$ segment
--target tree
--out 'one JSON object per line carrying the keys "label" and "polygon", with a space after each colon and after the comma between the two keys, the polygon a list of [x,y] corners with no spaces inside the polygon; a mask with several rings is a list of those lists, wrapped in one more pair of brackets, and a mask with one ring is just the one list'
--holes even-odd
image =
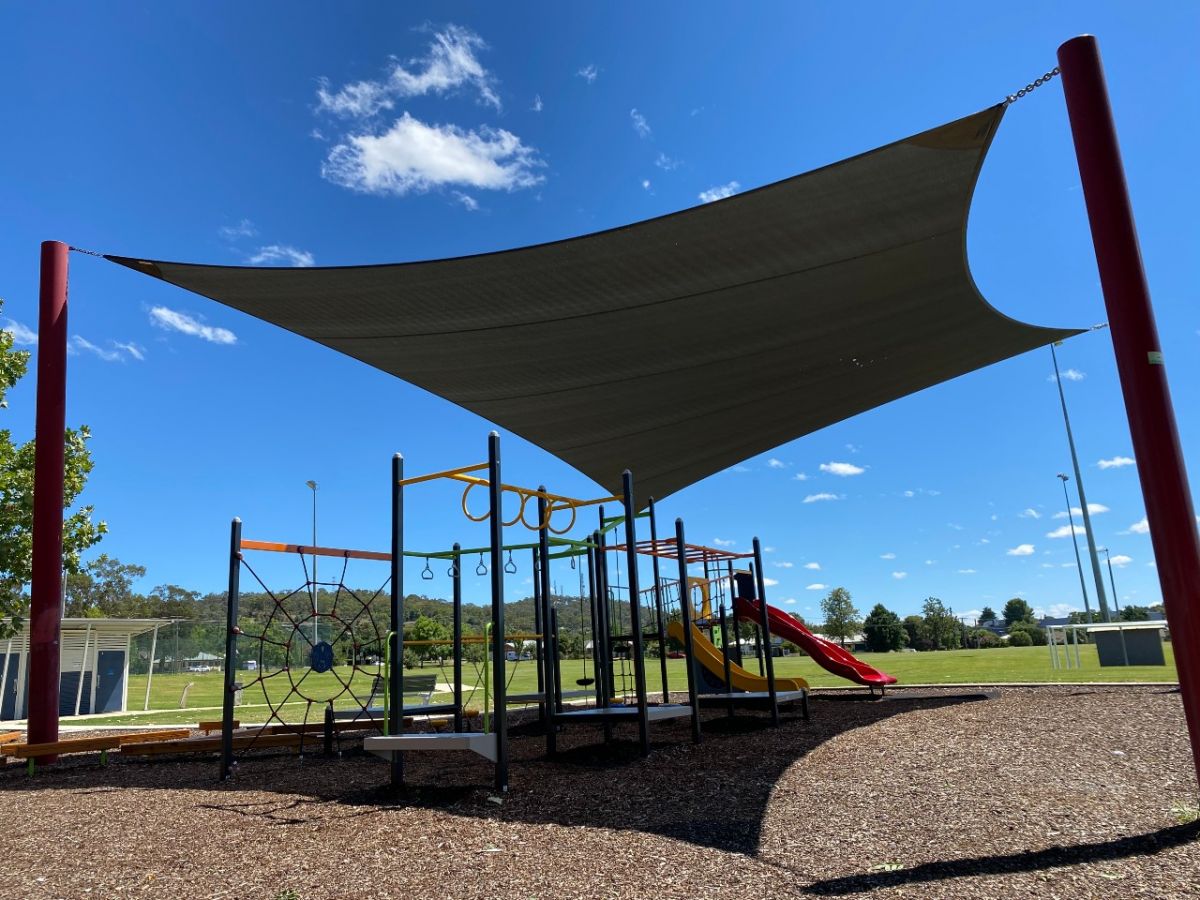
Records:
{"label": "tree", "polygon": [[918,615],[908,615],[902,622],[908,646],[913,649],[929,649],[918,646],[923,640],[922,635],[924,625],[922,617]]}
{"label": "tree", "polygon": [[1127,605],[1121,609],[1120,618],[1123,621],[1145,621],[1150,619],[1150,609],[1146,607]]}
{"label": "tree", "polygon": [[[34,444],[32,440],[20,445],[14,444],[9,429],[0,429],[0,638],[11,636],[22,624],[29,600],[25,590],[32,577],[32,531],[34,464]],[[63,548],[65,569],[70,574],[79,572],[81,554],[99,541],[107,529],[105,522],[92,522],[93,507],[83,506],[64,518]],[[65,437],[64,484],[64,509],[69,509],[83,489],[93,465],[87,445],[90,433],[86,425],[76,429],[67,429]],[[29,352],[12,350],[14,338],[11,332],[0,330],[0,409],[7,408],[5,395],[27,372]],[[12,617],[11,625],[3,620]]]}
{"label": "tree", "polygon": [[923,636],[932,645],[933,649],[957,649],[961,643],[962,626],[939,598],[927,597],[923,605]]}
{"label": "tree", "polygon": [[879,652],[899,651],[905,644],[905,630],[898,616],[880,604],[876,604],[865,619],[862,626],[868,650]]}
{"label": "tree", "polygon": [[[438,642],[446,640],[450,637],[450,629],[443,624],[429,617],[423,615],[418,618],[406,632],[405,641],[434,641]],[[452,646],[448,643],[439,643],[423,644],[411,647],[417,659],[422,660],[436,659],[452,655]],[[406,654],[408,646],[406,643]]]}
{"label": "tree", "polygon": [[76,617],[131,617],[143,614],[144,599],[135,593],[132,588],[134,580],[145,576],[147,570],[143,566],[123,564],[118,560],[103,554],[87,564],[80,571],[66,576],[66,615]]}
{"label": "tree", "polygon": [[1034,618],[1032,609],[1026,601],[1020,598],[1012,598],[1004,605],[1003,615],[1006,626],[1010,627],[1017,622],[1033,622]]}
{"label": "tree", "polygon": [[1009,631],[1010,637],[1010,644],[1012,644],[1011,638],[1016,635],[1023,634],[1029,636],[1029,644],[1035,646],[1045,646],[1048,642],[1047,631],[1032,622],[1021,622],[1014,622]]}
{"label": "tree", "polygon": [[997,618],[996,614],[990,606],[985,606],[981,612],[978,621],[980,625],[996,622]]}
{"label": "tree", "polygon": [[827,597],[822,600],[821,605],[824,621],[823,633],[828,637],[839,639],[844,643],[845,639],[858,633],[861,627],[860,613],[854,606],[849,592],[843,587],[837,587],[831,591]]}

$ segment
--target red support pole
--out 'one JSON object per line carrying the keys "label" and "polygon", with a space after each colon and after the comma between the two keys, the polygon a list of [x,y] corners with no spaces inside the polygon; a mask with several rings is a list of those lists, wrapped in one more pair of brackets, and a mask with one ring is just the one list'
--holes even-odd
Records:
{"label": "red support pole", "polygon": [[63,536],[67,321],[68,246],[60,242],[48,241],[41,244],[41,280],[37,372],[36,425],[29,670],[28,742],[33,743],[53,742],[59,738],[60,643],[63,576]]}
{"label": "red support pole", "polygon": [[1200,539],[1144,270],[1097,41],[1093,36],[1079,36],[1063,44],[1057,53],[1108,317],[1169,627],[1197,773],[1200,778]]}

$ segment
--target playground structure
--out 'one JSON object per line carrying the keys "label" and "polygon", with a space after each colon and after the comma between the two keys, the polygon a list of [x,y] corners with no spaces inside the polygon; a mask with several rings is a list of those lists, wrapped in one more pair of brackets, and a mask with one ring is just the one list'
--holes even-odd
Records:
{"label": "playground structure", "polygon": [[[646,472],[647,493],[663,496],[732,463],[873,406],[1076,332],[1023,326],[979,304],[962,252],[970,193],[988,145],[1007,106],[1050,78],[1054,71],[996,107],[837,165],[698,209],[579,240],[456,261],[354,270],[253,270],[109,257],[117,262],[281,324],[423,386],[519,432],[590,474],[610,479],[613,458]],[[1200,542],[1096,41],[1082,36],[1059,47],[1061,75],[1145,503],[1198,772],[1200,764]],[[66,244],[46,242],[42,257],[30,662],[30,740],[46,744],[57,740],[66,362]],[[578,319],[606,314],[623,341],[588,338],[614,355],[607,370],[638,373],[623,386],[583,376],[546,390],[546,366],[507,380],[510,356],[552,345],[574,348],[578,340],[547,341],[544,331],[554,326],[571,338]],[[373,332],[371,304],[385,297],[394,316],[429,325],[396,297],[428,302],[418,286],[433,268],[453,273],[457,294],[439,295],[441,322],[460,322],[492,342],[478,354],[470,383],[430,361],[455,358],[441,332],[389,323],[388,350]],[[843,202],[885,188],[854,167],[864,159],[876,166],[884,182],[927,191],[890,219],[868,204]],[[488,467],[494,614],[503,624],[499,449]],[[654,321],[644,310],[688,297],[697,323],[720,320],[723,328],[700,335],[683,332],[679,315]],[[717,402],[707,376],[743,397],[741,433],[720,426],[730,407]],[[636,597],[634,513],[628,477],[623,496],[631,598]],[[835,302],[853,290],[862,327],[814,327],[839,319]],[[776,422],[780,399],[819,397],[782,427]],[[521,285],[522,301],[498,310],[494,286]],[[649,716],[642,670],[636,715],[644,746]],[[900,334],[893,296],[911,299],[909,329]],[[623,411],[624,433],[610,434],[613,417],[594,404],[600,398]],[[677,402],[677,419],[663,423],[657,398],[671,394]],[[394,522],[392,560],[394,598],[403,532]],[[719,311],[732,302],[744,311],[734,335]],[[481,744],[495,747],[498,782],[504,767],[505,738],[499,734]],[[678,330],[678,355],[669,356],[660,341],[665,329]],[[503,627],[492,628],[493,666],[503,658]],[[401,774],[400,737],[391,732],[393,775]],[[561,304],[572,280],[595,291]],[[760,590],[757,613],[767,635],[771,616]],[[786,334],[815,334],[803,349],[786,340]],[[353,296],[364,308],[326,302],[332,296]],[[630,641],[639,650],[643,637],[636,613]],[[559,364],[585,370],[573,349]],[[772,242],[758,240],[766,225],[779,229]],[[656,354],[629,336],[639,334],[655,344]],[[545,495],[538,508],[548,514],[555,499]],[[804,222],[779,220],[802,208]],[[938,291],[932,285],[939,273],[951,287]],[[496,683],[499,710],[504,709],[502,678]],[[597,722],[628,714],[605,711]],[[831,248],[830,259],[806,248]],[[680,584],[687,581],[682,548]],[[274,301],[288,295],[289,312]],[[402,690],[393,671],[392,696]]]}

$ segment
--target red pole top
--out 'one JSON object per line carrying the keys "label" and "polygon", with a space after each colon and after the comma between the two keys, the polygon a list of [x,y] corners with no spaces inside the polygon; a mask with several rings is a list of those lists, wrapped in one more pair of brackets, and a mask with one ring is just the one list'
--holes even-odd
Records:
{"label": "red pole top", "polygon": [[1057,53],[1115,354],[1174,652],[1197,772],[1200,777],[1200,539],[1139,245],[1097,40],[1087,34],[1064,43]]}

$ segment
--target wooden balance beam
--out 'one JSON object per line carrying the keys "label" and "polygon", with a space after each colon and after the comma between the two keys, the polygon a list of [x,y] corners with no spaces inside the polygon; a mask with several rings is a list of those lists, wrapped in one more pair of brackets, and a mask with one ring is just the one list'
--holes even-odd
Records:
{"label": "wooden balance beam", "polygon": [[29,775],[34,773],[36,759],[48,756],[56,756],[62,754],[99,751],[101,756],[101,766],[107,764],[107,751],[125,746],[187,737],[190,733],[190,729],[182,728],[143,732],[136,732],[88,738],[70,738],[54,742],[31,744],[6,744],[3,748],[5,754],[27,760]]}

